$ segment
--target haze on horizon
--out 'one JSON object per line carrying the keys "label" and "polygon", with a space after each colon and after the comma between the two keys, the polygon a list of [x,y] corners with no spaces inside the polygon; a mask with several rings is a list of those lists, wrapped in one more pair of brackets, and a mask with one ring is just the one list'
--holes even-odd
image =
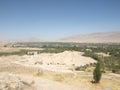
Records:
{"label": "haze on horizon", "polygon": [[120,31],[120,1],[118,0],[0,0],[0,40],[18,39],[22,39],[32,37],[34,37],[46,39],[54,39],[61,38],[72,35],[79,34],[98,32],[116,31]]}

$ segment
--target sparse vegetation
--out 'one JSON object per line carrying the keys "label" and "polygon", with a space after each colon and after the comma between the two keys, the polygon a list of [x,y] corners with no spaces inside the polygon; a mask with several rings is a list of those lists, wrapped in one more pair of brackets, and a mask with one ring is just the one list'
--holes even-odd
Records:
{"label": "sparse vegetation", "polygon": [[98,56],[92,52],[86,51],[85,51],[83,55],[84,56],[90,57],[98,61],[100,60]]}
{"label": "sparse vegetation", "polygon": [[[37,47],[38,48],[43,48],[43,50],[36,50],[38,54],[43,53],[60,53],[66,51],[73,51],[84,52],[84,56],[90,57],[98,61],[100,61],[101,65],[102,65],[101,67],[103,72],[110,71],[116,73],[120,73],[120,45],[118,44],[88,44],[82,43],[84,44],[76,43],[58,43],[60,42],[53,43],[49,43],[45,42],[41,43],[37,42],[32,43],[31,41],[31,43],[27,42],[28,43],[18,43],[14,45],[9,45],[5,47],[12,46],[14,48],[20,47],[24,47],[24,48],[28,47],[33,48]],[[0,56],[16,55],[26,55],[26,53],[30,50],[26,50],[24,49],[19,51],[13,52],[0,52]],[[110,56],[108,57],[100,56],[95,53],[99,53],[102,52],[108,55]]]}
{"label": "sparse vegetation", "polygon": [[74,68],[76,69],[74,70],[79,71],[85,71],[86,67],[87,66],[78,66]]}
{"label": "sparse vegetation", "polygon": [[[118,90],[118,89],[120,85],[117,80],[119,80],[119,77],[115,76],[109,76],[108,73],[105,73],[101,79],[102,72],[109,72],[107,71],[114,73],[120,73],[120,45],[100,45],[94,44],[90,45],[88,44],[84,45],[76,44],[67,44],[59,46],[55,45],[44,45],[43,47],[38,44],[38,45],[35,46],[36,48],[37,46],[43,49],[39,50],[34,50],[20,49],[17,51],[3,52],[1,49],[0,56],[17,55],[26,55],[21,58],[20,56],[12,56],[12,57],[9,62],[8,60],[4,58],[8,58],[10,57],[0,57],[5,59],[3,59],[4,62],[5,60],[8,62],[5,62],[0,65],[0,72],[4,73],[4,72],[16,74],[33,76],[38,78],[41,77],[39,81],[41,80],[41,78],[45,79],[45,77],[48,81],[51,80],[56,81],[60,83],[62,82],[68,84],[77,86],[78,85],[82,85],[83,88],[83,85],[86,89],[86,85],[91,88],[95,87],[96,90],[102,88],[102,89],[106,89],[106,87],[109,89],[114,90]],[[73,51],[70,53],[77,53],[81,55],[82,55],[93,58],[94,59],[99,62],[100,66],[97,63],[97,66],[95,61],[95,63],[90,63],[83,66],[78,65],[78,66],[73,65],[72,67],[69,67],[71,71],[74,71],[71,73],[63,73],[59,70],[61,72],[48,71],[37,68],[37,66],[42,65],[42,64],[38,62],[36,66],[36,67],[26,66],[22,65],[17,65],[17,61],[20,60],[24,65],[24,62],[27,63],[27,59],[32,57],[34,58],[33,54],[28,54],[28,52],[37,52],[37,54],[46,55],[47,52],[49,56],[50,55],[53,55],[48,53],[58,53],[63,52],[64,54],[64,51]],[[92,77],[92,75],[95,83],[101,82],[100,84],[94,85],[90,83]],[[101,56],[95,53],[99,53],[101,52],[106,54],[110,56],[109,57],[105,57],[101,55]],[[26,47],[24,48],[28,48],[33,47],[34,49],[34,44],[33,46],[31,45],[30,47]],[[10,61],[12,60],[14,64],[11,63],[9,64]],[[16,48],[15,44],[12,48]],[[110,85],[114,85],[113,84],[115,83],[114,87]],[[7,46],[3,48],[8,48]],[[20,57],[16,59],[15,57]],[[74,52],[74,51],[78,51],[78,52]],[[57,64],[55,65],[59,65],[61,64]],[[114,74],[112,75],[116,75],[118,74]],[[23,82],[23,83],[27,85],[27,84]],[[84,52],[82,53],[78,53],[81,52]],[[50,66],[51,64],[47,65]],[[65,56],[67,56],[66,53]],[[26,56],[28,55],[30,55],[30,56]],[[21,60],[24,59],[26,60],[24,61],[25,60]],[[63,67],[65,65],[64,63]],[[73,70],[74,68],[75,70],[75,71]],[[94,72],[94,73],[91,72],[95,71]],[[45,54],[40,54],[43,53]],[[36,55],[35,58],[37,57]],[[79,71],[81,72],[76,72]],[[24,44],[23,46],[25,46]],[[73,54],[69,54],[71,55]],[[88,59],[90,59],[89,57]],[[63,60],[62,58],[61,60]],[[84,58],[83,60],[85,60]],[[2,59],[1,61],[2,63]],[[14,62],[15,60],[15,64]],[[96,66],[96,68],[94,67]],[[107,76],[107,80],[106,78]],[[30,63],[31,65],[31,62]],[[62,65],[61,66],[62,68]],[[112,77],[114,78],[111,78]]]}
{"label": "sparse vegetation", "polygon": [[21,56],[27,54],[27,50],[20,50],[20,51],[8,52],[0,52],[0,56],[4,56],[15,55],[20,55]]}

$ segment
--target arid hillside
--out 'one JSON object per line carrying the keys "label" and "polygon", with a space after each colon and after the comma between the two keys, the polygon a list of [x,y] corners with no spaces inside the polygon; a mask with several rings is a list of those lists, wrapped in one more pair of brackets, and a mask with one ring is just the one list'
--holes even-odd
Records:
{"label": "arid hillside", "polygon": [[112,32],[100,32],[87,34],[83,34],[75,35],[68,37],[60,39],[57,41],[64,42],[75,42],[79,43],[77,42],[82,43],[120,43],[120,31],[114,31]]}
{"label": "arid hillside", "polygon": [[0,47],[2,47],[7,44],[4,42],[0,41]]}
{"label": "arid hillside", "polygon": [[[73,51],[63,51],[65,52],[57,53],[42,53],[31,55],[24,55],[20,56],[16,55],[2,56],[0,58],[0,90],[63,90],[61,89],[66,90],[119,90],[120,86],[120,76],[119,74],[107,73],[103,73],[102,79],[100,83],[98,84],[93,84],[92,85],[91,80],[93,80],[93,76],[91,70],[95,69],[93,68],[95,67],[91,67],[83,71],[76,71],[74,70],[76,66],[82,66],[96,63],[96,60],[93,59],[89,57],[83,56],[83,52]],[[1,50],[5,52],[15,51],[16,48],[5,48],[5,47],[2,49]],[[34,49],[36,50],[36,48],[29,49],[31,50]],[[28,49],[30,48],[25,48]]]}

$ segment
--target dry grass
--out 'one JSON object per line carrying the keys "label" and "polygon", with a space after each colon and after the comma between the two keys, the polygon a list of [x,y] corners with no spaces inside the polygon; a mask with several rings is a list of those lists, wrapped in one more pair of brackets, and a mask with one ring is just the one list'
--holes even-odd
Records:
{"label": "dry grass", "polygon": [[86,88],[86,85],[89,89],[87,90],[119,90],[120,86],[120,82],[113,80],[109,78],[105,78],[103,75],[103,78],[102,78],[100,83],[98,84],[93,84],[91,83],[92,79],[92,73],[90,76],[90,74],[85,72],[81,73],[74,74],[72,73],[57,73],[48,71],[44,73],[43,78],[45,78],[53,80],[59,82],[66,83],[70,85],[74,85],[79,87],[82,88],[80,87]]}
{"label": "dry grass", "polygon": [[0,48],[0,52],[10,52],[8,53],[15,52],[19,52],[21,50],[17,48],[12,48],[4,47],[6,48],[2,47],[4,48]]}
{"label": "dry grass", "polygon": [[43,75],[43,70],[39,68],[31,67],[24,66],[15,64],[3,64],[1,65],[0,66],[0,72],[6,72],[18,74],[24,74],[33,75],[37,75],[38,76]]}
{"label": "dry grass", "polygon": [[42,70],[38,68],[28,67],[20,65],[12,64],[3,64],[5,65],[0,65],[0,72],[8,72],[17,74],[21,74],[32,75],[38,77],[45,78],[59,82],[66,83],[70,85],[77,85],[75,86],[82,88],[80,87],[86,88],[86,85],[89,89],[87,90],[119,90],[120,86],[120,82],[114,80],[110,78],[108,78],[108,79],[103,76],[103,77],[100,83],[98,84],[93,84],[90,82],[92,79],[92,73],[87,72],[71,73],[61,73],[49,71],[44,71],[44,72],[43,74],[43,70]]}
{"label": "dry grass", "polygon": [[90,66],[92,67],[88,67],[84,70],[87,72],[93,72],[95,68],[96,67],[94,67]]}
{"label": "dry grass", "polygon": [[21,50],[43,50],[43,48],[26,48],[28,47],[24,48],[20,48],[22,47],[17,48],[13,47],[15,48],[11,47],[0,47],[0,52],[10,52],[8,53],[15,52],[19,52]]}
{"label": "dry grass", "polygon": [[56,74],[54,77],[54,80],[57,81],[61,82],[64,81],[65,77],[64,76],[60,74]]}

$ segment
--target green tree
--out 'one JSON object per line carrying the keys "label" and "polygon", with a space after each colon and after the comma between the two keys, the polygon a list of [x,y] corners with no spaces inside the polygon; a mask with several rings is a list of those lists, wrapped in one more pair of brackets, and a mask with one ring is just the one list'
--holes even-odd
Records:
{"label": "green tree", "polygon": [[96,68],[94,70],[93,74],[93,78],[95,83],[99,83],[101,79],[102,75],[101,68],[101,66],[99,62],[96,64]]}

